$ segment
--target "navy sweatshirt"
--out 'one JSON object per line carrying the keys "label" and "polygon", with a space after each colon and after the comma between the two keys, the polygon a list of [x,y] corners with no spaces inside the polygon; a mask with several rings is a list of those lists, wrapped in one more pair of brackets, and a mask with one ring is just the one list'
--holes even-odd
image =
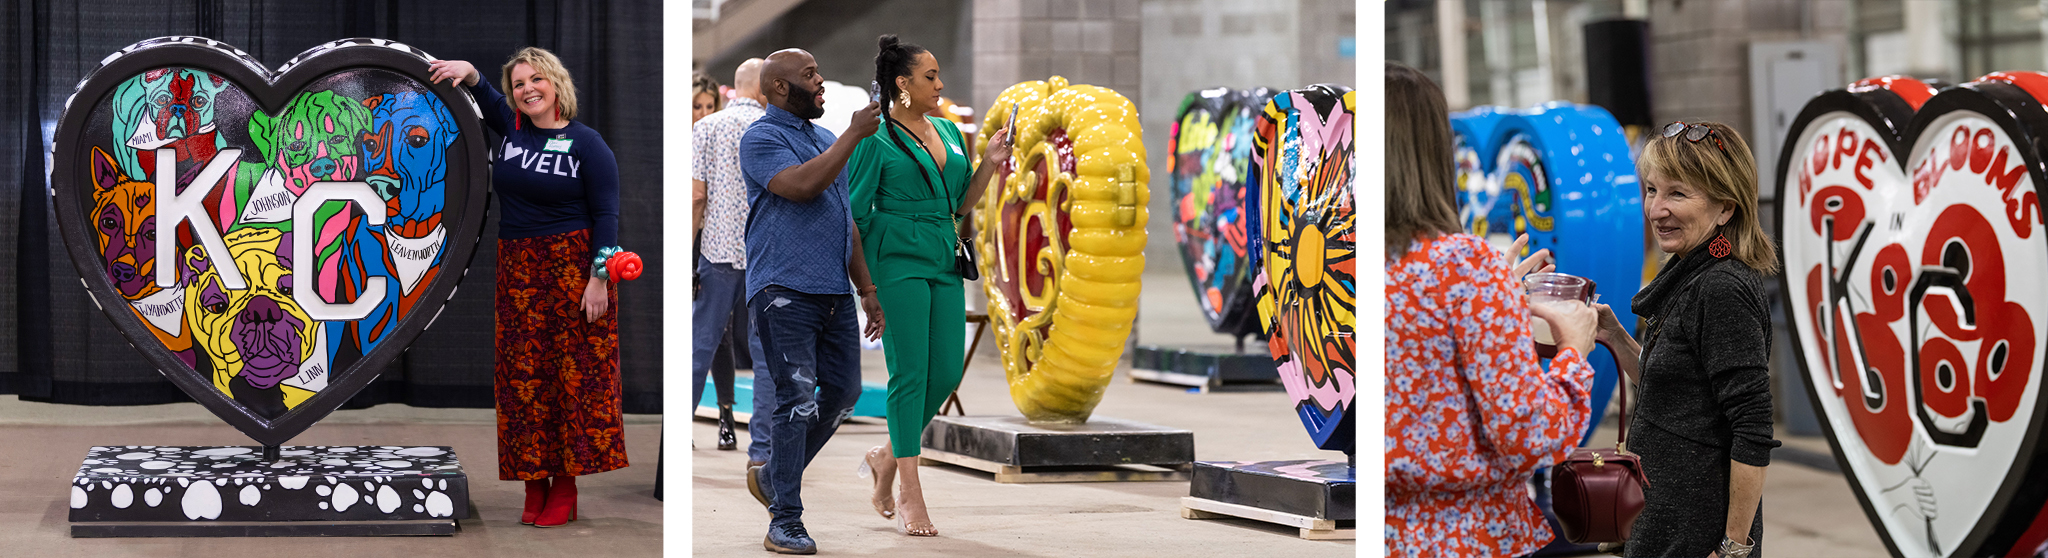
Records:
{"label": "navy sweatshirt", "polygon": [[501,214],[499,239],[516,239],[538,237],[586,229],[591,229],[590,257],[595,258],[598,249],[618,245],[619,186],[617,165],[613,153],[595,130],[571,120],[563,129],[541,129],[523,115],[515,113],[489,81],[481,79],[469,88],[483,112],[485,123],[503,138],[493,165],[493,188],[499,195]]}

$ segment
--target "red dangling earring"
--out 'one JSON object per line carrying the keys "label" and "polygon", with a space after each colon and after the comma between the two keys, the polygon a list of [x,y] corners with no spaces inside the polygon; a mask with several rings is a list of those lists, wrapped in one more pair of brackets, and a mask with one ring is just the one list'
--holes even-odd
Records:
{"label": "red dangling earring", "polygon": [[555,112],[555,115],[558,121],[562,120],[561,111],[560,107],[558,106]]}
{"label": "red dangling earring", "polygon": [[1732,252],[1732,245],[1725,235],[1725,233],[1720,233],[1710,242],[1709,249],[1709,253],[1716,258],[1727,258]]}

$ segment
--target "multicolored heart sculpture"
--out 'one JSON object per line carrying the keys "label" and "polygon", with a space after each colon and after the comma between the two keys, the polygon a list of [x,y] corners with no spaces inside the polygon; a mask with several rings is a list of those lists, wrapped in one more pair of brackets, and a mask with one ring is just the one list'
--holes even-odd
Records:
{"label": "multicolored heart sculpture", "polygon": [[1779,212],[1776,221],[1785,264],[1781,282],[1795,353],[1822,425],[1864,510],[1895,556],[2034,555],[2048,544],[2048,464],[2039,438],[2048,401],[2040,397],[2044,335],[2048,335],[2048,291],[2027,281],[2048,276],[2048,231],[2043,228],[2038,189],[2044,182],[2044,149],[2048,149],[2048,74],[1998,73],[1939,91],[1908,77],[1875,78],[1814,97],[1793,122],[1776,171]]}
{"label": "multicolored heart sculpture", "polygon": [[1269,100],[1258,118],[1251,168],[1253,194],[1248,194],[1247,214],[1254,216],[1248,229],[1256,276],[1258,319],[1269,336],[1268,345],[1283,385],[1294,402],[1297,413],[1318,448],[1353,454],[1357,363],[1354,329],[1356,305],[1356,191],[1353,177],[1355,91],[1336,85],[1316,85],[1279,93]]}
{"label": "multicolored heart sculpture", "polygon": [[1273,94],[1269,89],[1236,90],[1217,88],[1190,93],[1184,100],[1169,135],[1168,180],[1174,211],[1176,240],[1198,303],[1212,330],[1235,336],[1263,333],[1253,304],[1252,273],[1245,199],[1248,188],[1253,187],[1248,166],[1252,157],[1256,120]]}
{"label": "multicolored heart sculpture", "polygon": [[60,232],[85,288],[128,341],[185,393],[258,442],[277,447],[312,425],[364,387],[428,325],[453,294],[472,256],[484,221],[490,169],[479,109],[465,90],[427,84],[429,54],[402,44],[378,39],[351,39],[322,44],[299,55],[274,72],[236,48],[201,37],[164,37],[136,43],[106,57],[68,99],[56,132],[51,187]]}
{"label": "multicolored heart sculpture", "polygon": [[[1451,115],[1460,218],[1467,231],[1504,248],[1523,233],[1531,239],[1517,259],[1548,248],[1559,271],[1593,279],[1625,328],[1633,333],[1636,321],[1629,300],[1643,282],[1647,257],[1643,227],[1641,193],[1629,144],[1619,123],[1601,107],[1557,102],[1521,109],[1484,106]],[[1620,374],[1606,348],[1598,346],[1588,358],[1595,370],[1592,408],[1606,409]],[[1598,427],[1602,413],[1595,412],[1582,437],[1588,441]]]}

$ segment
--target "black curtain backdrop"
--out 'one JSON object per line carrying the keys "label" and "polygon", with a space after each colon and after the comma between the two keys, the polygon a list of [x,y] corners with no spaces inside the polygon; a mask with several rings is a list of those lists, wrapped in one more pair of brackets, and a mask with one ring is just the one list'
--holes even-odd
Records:
{"label": "black curtain backdrop", "polygon": [[[661,5],[654,1],[440,1],[354,0],[302,1],[220,0],[103,1],[6,0],[0,43],[0,152],[0,392],[33,401],[94,405],[157,404],[190,400],[126,343],[85,293],[54,224],[46,176],[54,125],[75,85],[109,53],[144,39],[172,35],[202,35],[237,46],[273,68],[306,49],[331,40],[354,37],[386,38],[410,44],[441,58],[471,61],[495,85],[502,62],[524,45],[545,47],[560,56],[578,85],[579,120],[600,132],[617,156],[622,184],[620,245],[641,254],[648,266],[640,279],[623,285],[619,305],[624,408],[626,413],[660,413],[662,273]],[[423,407],[493,407],[493,283],[498,212],[494,201],[483,241],[456,294],[430,329],[343,409],[398,402]]]}

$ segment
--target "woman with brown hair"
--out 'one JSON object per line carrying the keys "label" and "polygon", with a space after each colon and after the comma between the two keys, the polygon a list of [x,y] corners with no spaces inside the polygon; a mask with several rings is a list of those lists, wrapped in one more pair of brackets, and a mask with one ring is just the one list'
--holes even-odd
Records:
{"label": "woman with brown hair", "polygon": [[724,101],[720,91],[720,84],[712,77],[702,72],[698,72],[693,75],[692,90],[692,124],[709,115],[717,112],[723,108]]}
{"label": "woman with brown hair", "polygon": [[[1478,237],[1463,232],[1456,214],[1451,135],[1446,104],[1438,87],[1420,72],[1395,62],[1386,63],[1387,174],[1386,257],[1386,543],[1389,556],[1517,556],[1532,553],[1554,538],[1526,486],[1535,469],[1561,461],[1577,444],[1590,419],[1592,369],[1586,359],[1592,348],[1597,318],[1594,310],[1579,302],[1528,304],[1520,278],[1543,265],[1549,253],[1541,251],[1517,264]],[[1548,322],[1559,347],[1547,370],[1540,365],[1530,330],[1530,315]]]}
{"label": "woman with brown hair", "polygon": [[526,502],[520,522],[546,528],[576,519],[576,477],[627,467],[623,442],[617,325],[616,298],[604,269],[618,239],[619,187],[616,158],[596,131],[570,119],[577,115],[576,86],[558,58],[544,49],[529,47],[516,52],[500,69],[506,96],[485,81],[471,64],[461,61],[432,61],[430,80],[465,84],[477,100],[487,125],[503,137],[507,146],[492,164],[492,184],[502,212],[497,249],[494,395],[499,417],[499,472],[501,479],[526,481]]}
{"label": "woman with brown hair", "polygon": [[1639,454],[1649,482],[1644,491],[1646,506],[1635,522],[1625,550],[1626,556],[1760,556],[1761,490],[1774,441],[1768,364],[1771,326],[1763,280],[1778,271],[1777,253],[1759,222],[1756,167],[1748,146],[1732,128],[1722,124],[1673,122],[1647,142],[1637,162],[1642,189],[1644,218],[1661,251],[1671,255],[1656,277],[1632,298],[1634,312],[1645,319],[1641,343],[1630,337],[1609,307],[1596,304],[1601,320],[1598,341],[1614,352],[1618,364],[1641,398],[1628,426],[1630,449]]}

